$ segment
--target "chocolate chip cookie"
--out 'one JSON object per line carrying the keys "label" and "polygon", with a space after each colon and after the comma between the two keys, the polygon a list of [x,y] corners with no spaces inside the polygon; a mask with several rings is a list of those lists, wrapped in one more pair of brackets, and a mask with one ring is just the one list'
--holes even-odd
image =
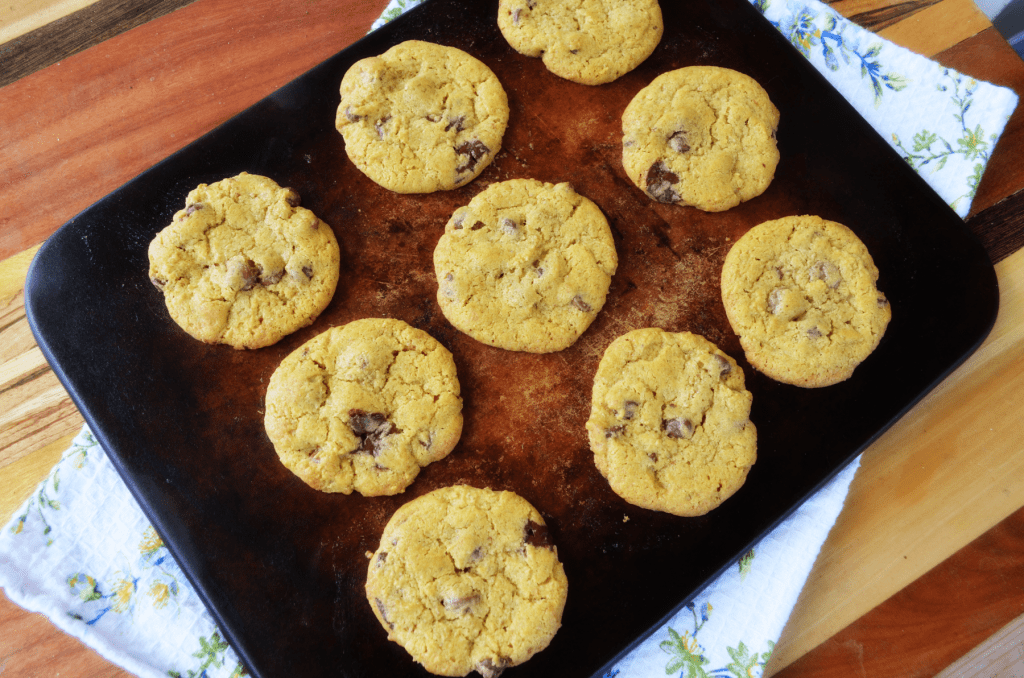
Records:
{"label": "chocolate chip cookie", "polygon": [[521,664],[546,647],[560,626],[568,584],[543,518],[526,500],[511,492],[498,492],[461,485],[435,490],[400,507],[385,527],[378,550],[371,556],[365,589],[370,606],[391,640],[397,642],[431,673],[449,676],[464,676],[474,670],[486,678],[494,678],[506,668]]}
{"label": "chocolate chip cookie", "polygon": [[341,99],[336,118],[336,127],[344,138],[346,153],[353,164],[377,184],[399,193],[426,193],[458,187],[478,176],[491,162],[500,149],[509,114],[507,96],[496,76],[485,64],[459,49],[420,41],[406,41],[377,56],[358,61],[346,72],[340,87]]}
{"label": "chocolate chip cookie", "polygon": [[717,507],[741,487],[756,459],[756,430],[749,416],[753,396],[745,389],[743,371],[733,359],[703,337],[686,332],[672,333],[656,328],[634,330],[616,339],[606,350],[595,375],[590,419],[585,423],[596,466],[619,496],[637,506],[682,516],[700,516]]}
{"label": "chocolate chip cookie", "polygon": [[358,320],[323,332],[288,355],[273,373],[267,387],[265,429],[283,464],[315,490],[348,494],[354,490],[365,496],[393,495],[401,492],[416,478],[421,468],[448,455],[460,438],[463,422],[460,389],[452,354],[427,333],[396,319],[375,318]]}
{"label": "chocolate chip cookie", "polygon": [[878,271],[864,243],[846,226],[814,216],[793,216],[762,223],[741,236],[726,256],[721,279],[722,296],[726,313],[751,365],[775,380],[803,387],[823,387],[845,380],[877,348],[892,316],[889,302],[877,287]]}
{"label": "chocolate chip cookie", "polygon": [[563,78],[585,85],[597,85],[613,81],[642,63],[656,48],[663,34],[662,14],[657,0],[591,0],[587,2],[572,2],[565,0],[499,0],[498,27],[513,49],[527,56],[541,58],[549,71]]}
{"label": "chocolate chip cookie", "polygon": [[237,349],[252,349],[271,345],[287,335],[312,323],[332,299],[339,278],[340,250],[332,229],[312,212],[299,206],[300,196],[292,189],[279,187],[271,178],[244,173],[209,185],[202,184],[188,194],[184,208],[174,215],[172,223],[157,234],[149,247],[149,279],[162,292],[171,318],[191,336],[204,342],[226,344]]}
{"label": "chocolate chip cookie", "polygon": [[762,87],[749,76],[727,68],[695,65],[662,74],[640,91],[627,107],[622,118],[624,168],[630,179],[650,197],[658,202],[692,206],[705,211],[723,211],[762,194],[772,181],[779,158],[775,137],[780,115]]}
{"label": "chocolate chip cookie", "polygon": [[527,178],[491,184],[467,205],[455,211],[435,249],[433,260],[438,283],[437,299],[443,313],[457,329],[486,344],[509,350],[543,353],[561,350],[572,344],[588,328],[602,308],[618,261],[610,228],[599,208],[566,183],[550,184]]}

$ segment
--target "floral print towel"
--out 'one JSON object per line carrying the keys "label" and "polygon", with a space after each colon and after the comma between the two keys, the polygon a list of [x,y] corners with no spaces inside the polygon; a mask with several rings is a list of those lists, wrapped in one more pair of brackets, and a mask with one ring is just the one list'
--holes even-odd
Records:
{"label": "floral print towel", "polygon": [[[28,609],[46,614],[55,624],[127,670],[144,677],[233,678],[244,674],[244,669],[89,430],[85,427],[48,477],[0,534],[0,584],[10,599]],[[988,158],[1018,100],[1012,91],[968,78],[894,45],[854,25],[817,0],[751,0],[756,7],[830,81],[959,215],[966,216]],[[841,508],[859,461],[854,462],[663,626],[606,671],[606,678],[638,678],[670,675],[688,678],[760,676],[821,547]],[[423,0],[392,0],[373,28],[377,28]]]}

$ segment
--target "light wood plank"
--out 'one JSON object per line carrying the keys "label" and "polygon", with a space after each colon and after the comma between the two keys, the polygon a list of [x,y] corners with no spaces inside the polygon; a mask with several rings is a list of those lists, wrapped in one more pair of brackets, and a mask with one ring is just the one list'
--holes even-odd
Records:
{"label": "light wood plank", "polygon": [[95,3],[97,0],[14,0],[0,4],[0,46],[18,37]]}
{"label": "light wood plank", "polygon": [[972,0],[943,0],[938,3],[920,11],[880,31],[879,35],[916,53],[931,57],[991,27],[991,23]]}
{"label": "light wood plank", "polygon": [[1024,380],[1024,267],[1024,249],[996,265],[1001,301],[999,317],[988,339],[973,356],[864,453],[862,467],[853,481],[845,506],[825,543],[765,673],[773,674],[829,638],[1024,505],[1024,429],[1020,414]]}

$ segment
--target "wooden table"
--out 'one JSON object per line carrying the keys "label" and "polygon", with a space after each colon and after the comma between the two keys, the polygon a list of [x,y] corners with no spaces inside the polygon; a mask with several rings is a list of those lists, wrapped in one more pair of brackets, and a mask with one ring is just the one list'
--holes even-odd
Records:
{"label": "wooden table", "polygon": [[[83,422],[36,347],[25,319],[22,296],[25,271],[39,243],[75,214],[148,167],[363,35],[386,4],[385,0],[98,0],[23,0],[17,8],[5,2],[0,13],[0,205],[0,520],[6,521],[52,467]],[[967,223],[981,237],[996,266],[1001,292],[1000,316],[990,337],[975,355],[866,452],[844,510],[827,541],[767,670],[780,676],[920,676],[936,674],[997,632],[1024,629],[1024,538],[1024,424],[1024,297],[1024,108],[1015,111],[984,177]],[[831,4],[844,15],[892,40],[969,75],[1024,92],[1024,65],[970,0],[838,0]],[[0,674],[6,677],[47,675],[110,676],[124,673],[35,614],[25,612],[0,595]]]}

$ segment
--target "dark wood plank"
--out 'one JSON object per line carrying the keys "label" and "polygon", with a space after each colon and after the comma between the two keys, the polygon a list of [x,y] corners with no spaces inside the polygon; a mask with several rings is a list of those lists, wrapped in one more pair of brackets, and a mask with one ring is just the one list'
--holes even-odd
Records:
{"label": "dark wood plank", "polygon": [[1024,512],[1022,508],[897,594],[777,674],[775,678],[847,678],[851,676],[899,676],[903,678],[922,678],[935,675],[1024,612]]}
{"label": "dark wood plank", "polygon": [[978,235],[993,262],[996,263],[1009,256],[1024,246],[1024,189],[977,214],[970,217],[967,222],[968,226]]}
{"label": "dark wood plank", "polygon": [[[932,5],[937,4],[941,0],[910,0],[905,2],[890,4],[873,10],[851,14],[846,17],[855,23],[873,32],[877,32],[908,17],[913,14]],[[842,0],[825,0],[830,4],[841,4]],[[840,7],[837,11],[842,11]]]}
{"label": "dark wood plank", "polygon": [[0,46],[0,56],[3,60],[4,67],[0,73],[0,87],[7,85],[25,76],[51,65],[101,42],[189,4],[195,0],[100,0],[96,3],[30,32]]}

